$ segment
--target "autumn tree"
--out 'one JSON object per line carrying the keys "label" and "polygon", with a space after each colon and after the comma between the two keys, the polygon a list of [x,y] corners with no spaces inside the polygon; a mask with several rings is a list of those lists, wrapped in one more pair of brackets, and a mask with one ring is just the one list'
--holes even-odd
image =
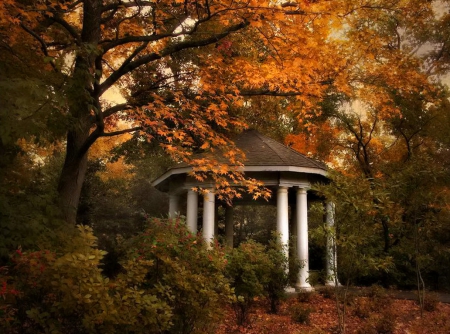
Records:
{"label": "autumn tree", "polygon": [[[47,87],[64,97],[64,102],[56,114],[64,116],[67,134],[66,159],[62,170],[58,188],[66,221],[74,222],[87,164],[87,151],[98,138],[138,131],[149,139],[156,138],[176,160],[187,160],[196,146],[206,148],[228,144],[226,136],[216,130],[243,126],[240,120],[230,117],[227,112],[229,104],[240,104],[238,94],[276,94],[286,92],[293,95],[320,95],[321,87],[329,75],[326,65],[332,62],[317,58],[318,50],[325,56],[328,48],[320,34],[326,29],[325,18],[319,12],[326,10],[322,4],[316,8],[306,1],[279,6],[270,2],[240,1],[230,3],[222,1],[162,1],[102,1],[98,0],[31,2],[9,0],[2,3],[2,32],[11,27],[5,40],[7,46],[22,47],[21,53],[31,51],[40,61],[35,64],[45,73],[55,73],[61,77],[59,84],[50,83]],[[107,97],[110,91],[119,88],[125,99],[124,103],[110,104]],[[113,127],[120,118],[128,121],[128,128],[118,130]],[[292,80],[292,66],[303,69]],[[232,163],[236,163],[235,154],[227,154]],[[281,51],[287,54],[281,58],[276,54]],[[298,44],[293,50],[286,45]],[[48,101],[38,103],[38,108]]]}
{"label": "autumn tree", "polygon": [[[278,4],[271,1],[127,1],[101,0],[31,2],[9,0],[2,3],[0,24],[3,32],[10,27],[4,41],[8,47],[15,47],[22,56],[30,49],[43,73],[57,75],[59,82],[45,85],[52,93],[45,96],[53,101],[53,93],[63,97],[62,103],[56,107],[54,115],[64,116],[60,128],[67,131],[66,156],[58,187],[61,206],[67,221],[74,222],[87,164],[87,152],[99,137],[109,137],[129,132],[148,140],[156,140],[177,161],[191,162],[198,172],[212,175],[225,192],[233,192],[225,178],[235,175],[237,183],[245,183],[243,178],[216,164],[205,165],[205,160],[192,161],[193,152],[221,147],[230,165],[239,165],[242,158],[227,139],[227,132],[245,127],[245,115],[251,113],[266,98],[279,97],[278,105],[304,121],[320,112],[318,105],[329,93],[331,88],[345,95],[373,97],[372,101],[383,105],[385,114],[388,99],[385,93],[371,94],[381,81],[377,79],[381,72],[389,85],[406,90],[410,81],[423,79],[396,41],[406,25],[417,26],[430,18],[431,4],[419,1],[405,0],[394,4],[385,0],[372,4],[349,1],[342,3],[300,0]],[[120,103],[111,103],[111,94],[119,90],[123,99]],[[277,122],[287,120],[281,111],[272,118]],[[406,75],[412,80],[405,82],[397,79]],[[119,119],[125,121],[126,127],[117,127]]]}
{"label": "autumn tree", "polygon": [[[447,142],[442,138],[448,136],[447,124],[449,113],[446,88],[437,81],[438,76],[445,73],[444,58],[437,57],[436,50],[444,50],[442,39],[438,43],[436,27],[443,24],[446,16],[436,11],[438,4],[425,4],[417,11],[404,2],[389,5],[385,3],[382,10],[376,10],[376,6],[368,5],[356,15],[348,18],[349,29],[339,37],[353,42],[348,44],[343,43],[341,47],[353,46],[352,57],[348,58],[349,90],[330,87],[325,98],[315,106],[317,111],[302,119],[295,132],[286,138],[287,143],[316,157],[321,157],[342,173],[335,185],[336,200],[341,217],[341,245],[345,246],[349,240],[359,240],[354,236],[364,230],[368,241],[375,242],[360,247],[372,251],[371,255],[374,260],[392,257],[391,279],[398,283],[406,284],[410,278],[415,277],[414,269],[420,267],[427,273],[435,270],[431,264],[433,259],[442,258],[439,251],[432,250],[437,236],[432,232],[438,225],[445,236],[448,217],[448,166],[443,159],[448,153]],[[388,285],[388,277],[384,274],[379,277]],[[347,219],[350,213],[358,219]],[[424,35],[423,30],[429,30],[429,35]],[[353,198],[347,197],[356,191]],[[346,225],[353,220],[353,226]]]}

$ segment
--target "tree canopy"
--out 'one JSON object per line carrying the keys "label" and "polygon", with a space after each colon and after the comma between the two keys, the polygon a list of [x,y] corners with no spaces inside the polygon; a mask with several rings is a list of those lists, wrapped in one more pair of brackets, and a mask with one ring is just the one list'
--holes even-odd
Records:
{"label": "tree canopy", "polygon": [[[201,165],[204,161],[192,162],[192,152],[228,145],[226,132],[245,127],[246,114],[251,114],[256,96],[279,96],[288,109],[295,109],[297,118],[303,120],[319,112],[317,105],[332,90],[351,98],[364,96],[368,103],[377,104],[387,115],[394,109],[383,83],[397,90],[426,91],[427,81],[420,68],[419,60],[411,54],[417,27],[426,24],[433,15],[431,4],[420,1],[379,1],[371,5],[353,1],[338,3],[323,1],[300,1],[280,3],[269,1],[50,1],[9,1],[2,2],[1,13],[3,44],[9,60],[20,59],[20,68],[29,72],[27,84],[32,85],[31,77],[37,77],[31,91],[49,92],[29,103],[40,109],[52,109],[47,116],[40,110],[37,119],[57,123],[59,131],[67,132],[66,158],[62,170],[58,188],[66,220],[73,222],[86,170],[87,152],[98,138],[117,135],[128,132],[149,140],[157,140],[174,159]],[[108,99],[108,91],[119,89],[125,103],[113,104]],[[242,160],[237,152],[228,148],[225,154],[233,165]],[[18,118],[8,115],[10,123],[18,124],[30,114]],[[213,175],[229,174],[222,166]],[[216,181],[229,192],[227,181]],[[407,35],[407,42],[400,41],[402,35]]]}

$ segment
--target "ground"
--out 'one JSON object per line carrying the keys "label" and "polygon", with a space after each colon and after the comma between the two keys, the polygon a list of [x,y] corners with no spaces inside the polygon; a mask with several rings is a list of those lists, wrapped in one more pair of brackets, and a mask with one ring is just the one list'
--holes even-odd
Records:
{"label": "ground", "polygon": [[[418,303],[413,300],[396,299],[388,295],[376,295],[359,296],[351,293],[346,308],[346,333],[369,334],[450,334],[450,304],[438,302],[436,296],[430,295],[430,303],[426,305],[428,310],[423,312],[422,318]],[[279,314],[268,314],[266,304],[262,301],[258,301],[250,316],[250,322],[245,326],[237,326],[232,309],[228,311],[226,319],[217,330],[215,334],[232,334],[236,333],[259,334],[269,333],[312,334],[338,333],[338,324],[336,308],[336,301],[331,294],[323,293],[315,293],[307,297],[295,296],[287,299],[281,303]],[[307,319],[306,323],[295,322],[294,317],[301,321]],[[307,314],[310,309],[309,318]]]}

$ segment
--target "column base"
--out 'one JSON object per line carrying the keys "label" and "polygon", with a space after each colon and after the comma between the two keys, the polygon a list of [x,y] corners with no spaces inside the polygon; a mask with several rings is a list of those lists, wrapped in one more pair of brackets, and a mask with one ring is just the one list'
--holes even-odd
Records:
{"label": "column base", "polygon": [[311,292],[315,290],[309,283],[304,283],[302,284],[296,284],[295,288],[297,292]]}
{"label": "column base", "polygon": [[291,294],[296,293],[296,288],[290,286],[285,288],[285,293],[287,294]]}
{"label": "column base", "polygon": [[[325,282],[325,286],[330,287],[334,287],[336,286],[336,282],[333,280],[329,280]],[[338,287],[342,286],[339,281],[338,283],[337,281],[337,285]]]}

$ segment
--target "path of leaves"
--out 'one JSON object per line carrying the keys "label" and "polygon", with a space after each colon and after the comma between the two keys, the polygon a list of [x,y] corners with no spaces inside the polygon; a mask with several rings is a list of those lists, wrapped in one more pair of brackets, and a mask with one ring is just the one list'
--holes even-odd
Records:
{"label": "path of leaves", "polygon": [[[346,328],[346,333],[377,334],[377,333],[394,334],[450,334],[450,304],[438,303],[435,311],[425,312],[422,319],[420,315],[420,309],[415,301],[389,299],[373,304],[374,300],[367,297],[358,297],[347,307]],[[247,326],[237,326],[234,317],[232,310],[228,310],[228,317],[219,327],[215,334],[236,334],[240,333],[255,334],[279,334],[283,333],[296,334],[314,334],[337,333],[337,317],[335,301],[318,294],[311,296],[310,301],[302,303],[294,297],[283,302],[277,315],[267,313],[263,303],[259,304],[253,311],[251,315],[251,323]],[[309,324],[300,324],[293,321],[291,317],[291,309],[299,304],[313,309]],[[377,321],[383,323],[386,316],[394,320],[393,331],[377,332],[374,325]],[[361,311],[368,303],[378,308],[366,313]]]}

